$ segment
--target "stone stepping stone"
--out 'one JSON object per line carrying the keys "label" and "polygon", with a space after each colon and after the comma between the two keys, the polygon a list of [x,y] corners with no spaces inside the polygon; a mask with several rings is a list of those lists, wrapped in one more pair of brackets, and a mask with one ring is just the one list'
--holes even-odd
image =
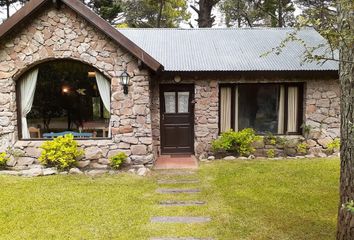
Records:
{"label": "stone stepping stone", "polygon": [[152,217],[151,220],[152,223],[203,223],[211,221],[211,218],[209,217],[172,217],[168,217],[164,216],[162,217],[158,216],[160,217]]}
{"label": "stone stepping stone", "polygon": [[192,175],[197,173],[193,171],[192,171],[158,171],[159,174],[164,175]]}
{"label": "stone stepping stone", "polygon": [[164,206],[196,206],[205,205],[205,202],[203,201],[161,201],[160,200],[159,205]]}
{"label": "stone stepping stone", "polygon": [[163,179],[157,181],[158,184],[190,184],[199,183],[200,181],[195,179],[189,180],[161,180]]}
{"label": "stone stepping stone", "polygon": [[167,188],[163,189],[160,188],[156,190],[157,193],[168,194],[186,193],[191,193],[191,194],[195,193],[199,193],[201,191],[198,189],[176,189],[178,188],[174,189],[165,189]]}
{"label": "stone stepping stone", "polygon": [[201,238],[185,237],[164,237],[162,238],[150,238],[150,240],[214,240],[211,238]]}

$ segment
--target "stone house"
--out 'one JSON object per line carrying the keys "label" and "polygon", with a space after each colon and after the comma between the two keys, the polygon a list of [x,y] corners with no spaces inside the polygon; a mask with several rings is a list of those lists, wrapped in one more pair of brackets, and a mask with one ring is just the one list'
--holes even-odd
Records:
{"label": "stone house", "polygon": [[[2,150],[10,146],[20,149],[24,154],[20,164],[32,164],[40,153],[39,146],[46,140],[67,131],[75,133],[79,143],[85,150],[85,158],[79,165],[101,168],[106,167],[107,159],[118,152],[126,152],[132,164],[151,164],[160,154],[193,154],[200,158],[208,156],[211,142],[221,132],[231,128],[236,130],[251,127],[261,134],[269,132],[291,138],[301,138],[303,134],[302,125],[310,126],[308,142],[311,153],[318,154],[333,139],[339,137],[340,91],[338,79],[338,64],[331,62],[320,64],[302,62],[303,47],[293,41],[279,55],[271,53],[266,56],[260,56],[274,47],[293,29],[115,29],[77,0],[32,0],[0,26],[0,145]],[[298,33],[310,46],[315,46],[325,40],[313,29],[305,29]]]}

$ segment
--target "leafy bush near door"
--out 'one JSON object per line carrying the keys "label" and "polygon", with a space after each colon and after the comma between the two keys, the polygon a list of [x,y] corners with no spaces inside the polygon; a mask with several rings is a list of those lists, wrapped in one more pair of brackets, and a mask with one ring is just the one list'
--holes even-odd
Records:
{"label": "leafy bush near door", "polygon": [[83,156],[84,152],[78,148],[78,145],[71,134],[66,134],[68,135],[58,137],[51,141],[44,142],[41,147],[42,151],[41,155],[38,160],[43,164],[47,166],[54,166],[60,169],[67,169],[71,167],[76,165],[76,162],[79,157]]}
{"label": "leafy bush near door", "polygon": [[253,153],[256,150],[252,147],[252,143],[258,140],[260,136],[256,136],[255,132],[252,128],[247,128],[240,131],[236,132],[232,130],[227,131],[222,133],[220,137],[212,142],[212,148],[213,152],[217,153],[226,154],[236,154],[242,156],[247,156]]}

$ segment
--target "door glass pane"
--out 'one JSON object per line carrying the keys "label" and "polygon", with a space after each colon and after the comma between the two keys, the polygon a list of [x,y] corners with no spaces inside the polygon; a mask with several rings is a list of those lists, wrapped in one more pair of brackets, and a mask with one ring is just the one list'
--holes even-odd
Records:
{"label": "door glass pane", "polygon": [[175,92],[164,92],[165,108],[165,112],[168,113],[175,113],[176,111],[176,103]]}
{"label": "door glass pane", "polygon": [[189,105],[189,92],[178,92],[178,113],[188,113],[189,111],[188,107]]}

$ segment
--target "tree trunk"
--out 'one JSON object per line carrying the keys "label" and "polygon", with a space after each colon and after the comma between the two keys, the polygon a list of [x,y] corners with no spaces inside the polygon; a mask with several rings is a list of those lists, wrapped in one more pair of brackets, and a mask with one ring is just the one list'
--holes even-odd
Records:
{"label": "tree trunk", "polygon": [[161,22],[162,14],[164,6],[164,0],[160,0],[159,5],[159,10],[157,18],[157,26],[155,27],[160,28],[161,26]]}
{"label": "tree trunk", "polygon": [[341,87],[341,161],[340,184],[340,201],[338,213],[337,240],[347,240],[354,239],[354,213],[342,207],[345,204],[354,199],[354,88],[354,45],[353,40],[348,39],[354,37],[354,28],[353,13],[351,9],[354,6],[352,0],[340,0],[338,3],[338,10],[339,16],[338,18],[339,30],[343,35],[347,37],[348,41],[341,41],[340,46],[340,73],[339,75]]}
{"label": "tree trunk", "polygon": [[213,8],[220,0],[199,0],[198,5],[199,3],[199,8],[198,10],[195,6],[191,6],[198,14],[198,20],[197,18],[199,28],[211,28],[213,25],[215,18],[211,13]]}
{"label": "tree trunk", "polygon": [[240,0],[238,0],[237,5],[237,16],[238,14],[237,18],[238,28],[242,27],[241,26],[241,15],[240,4]]}
{"label": "tree trunk", "polygon": [[10,16],[10,1],[8,0],[6,0],[6,6],[7,18],[11,17]]}
{"label": "tree trunk", "polygon": [[278,0],[278,27],[283,27],[283,21],[284,23],[283,18],[283,11],[282,0]]}

